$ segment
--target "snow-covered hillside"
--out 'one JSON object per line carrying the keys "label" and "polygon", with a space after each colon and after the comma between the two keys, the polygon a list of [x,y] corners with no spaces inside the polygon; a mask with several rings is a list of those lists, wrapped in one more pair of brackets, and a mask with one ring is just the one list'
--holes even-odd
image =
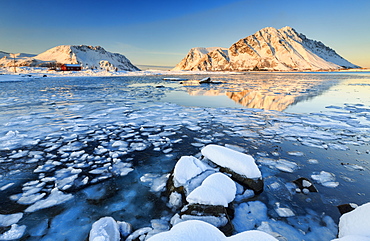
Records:
{"label": "snow-covered hillside", "polygon": [[112,70],[136,71],[140,70],[130,62],[124,55],[116,53],[112,53],[99,46],[91,46],[81,45],[77,46],[71,45],[62,45],[50,49],[38,55],[16,54],[13,60],[13,56],[5,52],[0,52],[0,66],[12,67],[15,59],[15,66],[32,66],[30,67],[42,66],[46,67],[56,63],[63,64],[80,64],[85,69]]}
{"label": "snow-covered hillside", "polygon": [[131,71],[135,71],[140,70],[130,62],[124,55],[116,53],[112,53],[107,51],[103,48],[99,46],[91,46],[81,45],[77,46],[69,45],[61,45],[48,50],[34,57],[39,60],[46,61],[55,61],[59,63],[77,64],[81,64],[83,68],[102,69],[109,69],[109,70],[117,68],[119,70]]}
{"label": "snow-covered hillside", "polygon": [[[256,70],[313,70],[332,69],[355,68],[360,67],[351,63],[340,56],[332,49],[326,46],[321,42],[309,39],[305,35],[298,33],[291,27],[286,27],[279,29],[268,27],[234,43],[229,49],[219,48],[213,48],[209,49],[203,48],[195,48],[191,49],[187,56],[173,69],[176,70],[198,70],[217,71],[222,70],[233,71]],[[209,50],[207,52],[200,50]]]}

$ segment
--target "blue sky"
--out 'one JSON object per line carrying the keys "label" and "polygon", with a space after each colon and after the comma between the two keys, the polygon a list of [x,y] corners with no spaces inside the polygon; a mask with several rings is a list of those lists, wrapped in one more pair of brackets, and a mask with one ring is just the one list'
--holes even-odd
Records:
{"label": "blue sky", "polygon": [[319,40],[336,51],[343,57],[355,64],[365,67],[370,67],[370,0],[364,0],[343,1],[343,0],[280,1],[266,0],[224,1],[220,0],[156,1],[139,0],[103,1],[67,0],[61,1],[39,0],[0,0],[0,51],[11,52],[40,53],[58,45],[100,45],[109,51],[123,54],[131,60],[135,65],[151,65],[174,66],[183,58],[192,47],[229,47],[235,42],[254,33],[264,27],[270,27],[281,28],[285,26],[290,26],[312,39]]}

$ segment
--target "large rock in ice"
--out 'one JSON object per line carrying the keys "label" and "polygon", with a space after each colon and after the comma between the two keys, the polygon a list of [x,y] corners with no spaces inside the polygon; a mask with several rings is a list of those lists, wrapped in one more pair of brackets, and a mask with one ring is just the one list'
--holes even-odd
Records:
{"label": "large rock in ice", "polygon": [[97,221],[92,225],[92,229],[90,231],[89,237],[89,241],[119,241],[120,239],[119,225],[117,223],[112,217],[103,217]]}
{"label": "large rock in ice", "polygon": [[170,206],[175,207],[180,205],[180,203],[184,202],[187,195],[190,193],[202,183],[205,178],[217,171],[215,170],[205,163],[196,158],[192,156],[182,156],[176,164],[172,173],[169,178],[167,182],[166,189],[170,198]]}
{"label": "large rock in ice", "polygon": [[207,177],[200,186],[193,190],[186,198],[186,200],[189,204],[184,207],[179,214],[176,214],[172,220],[173,224],[188,220],[201,220],[211,224],[221,229],[226,234],[232,234],[233,228],[229,215],[234,213],[232,209],[228,208],[230,203],[234,200],[236,193],[236,186],[233,180],[232,180],[224,174],[220,173],[216,173]]}
{"label": "large rock in ice", "polygon": [[201,150],[202,155],[208,159],[219,167],[221,172],[231,174],[232,178],[239,183],[251,189],[256,193],[261,193],[263,190],[263,182],[262,178],[261,173],[252,156],[221,146],[212,144],[208,145]]}
{"label": "large rock in ice", "polygon": [[261,231],[256,230],[243,232],[230,237],[225,237],[225,235],[218,229],[212,225],[201,221],[193,220],[180,223],[176,225],[169,231],[163,232],[155,235],[148,239],[148,241],[196,241],[200,240],[205,241],[250,241],[254,240],[265,241],[276,241],[278,240],[268,234]]}
{"label": "large rock in ice", "polygon": [[194,204],[190,204],[183,207],[180,213],[174,215],[171,219],[171,225],[175,225],[181,222],[192,220],[198,220],[203,221],[212,225],[218,228],[227,235],[231,235],[234,231],[234,227],[231,221],[231,219],[234,214],[234,210],[230,208],[227,208],[221,205],[212,205]]}
{"label": "large rock in ice", "polygon": [[[360,206],[352,211],[344,214],[340,217],[339,224],[339,232],[338,237],[341,238],[348,236],[355,235],[369,238],[370,240],[370,218],[369,220],[370,212],[370,202]],[[343,240],[345,239],[340,239]]]}
{"label": "large rock in ice", "polygon": [[187,196],[186,201],[191,204],[219,205],[226,207],[228,207],[229,203],[233,201],[235,197],[236,193],[236,186],[233,180],[224,174],[220,173],[216,173],[209,176],[204,180],[200,186],[195,189]]}

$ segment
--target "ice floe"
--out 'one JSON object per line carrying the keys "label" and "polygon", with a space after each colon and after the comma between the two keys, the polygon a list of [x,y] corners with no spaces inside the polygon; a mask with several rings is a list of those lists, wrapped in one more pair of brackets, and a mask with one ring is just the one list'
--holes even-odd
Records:
{"label": "ice floe", "polygon": [[89,241],[119,241],[120,239],[119,225],[117,223],[112,217],[103,217],[97,221],[93,224],[89,235]]}
{"label": "ice floe", "polygon": [[56,188],[54,188],[50,193],[50,195],[46,198],[38,201],[32,205],[25,209],[25,212],[34,212],[38,210],[43,209],[57,205],[64,203],[68,201],[73,198],[73,195],[71,194],[65,194],[61,191]]}
{"label": "ice floe", "polygon": [[14,213],[16,214],[12,214],[4,215],[0,214],[0,227],[5,227],[10,226],[17,223],[23,216],[23,213]]}
{"label": "ice floe", "polygon": [[322,172],[316,174],[312,174],[311,177],[313,179],[324,186],[327,187],[336,188],[339,184],[340,183],[335,181],[336,179],[335,175],[332,173],[324,171],[320,171]]}

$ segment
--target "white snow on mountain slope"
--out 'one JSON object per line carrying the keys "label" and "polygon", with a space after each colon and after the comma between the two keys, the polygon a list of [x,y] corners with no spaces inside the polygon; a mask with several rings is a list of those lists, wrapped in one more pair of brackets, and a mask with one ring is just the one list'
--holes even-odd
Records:
{"label": "white snow on mountain slope", "polygon": [[184,68],[181,66],[188,66],[188,68],[196,68],[196,66],[200,61],[205,56],[211,52],[219,50],[223,51],[227,51],[227,49],[226,48],[214,47],[205,48],[201,47],[195,47],[197,48],[192,48],[187,55],[173,70],[181,70]]}
{"label": "white snow on mountain slope", "polygon": [[196,48],[191,49],[187,56],[173,69],[176,70],[199,70],[218,71],[222,70],[233,71],[256,70],[314,70],[331,69],[356,68],[360,67],[349,62],[340,56],[332,49],[326,46],[321,42],[309,39],[305,35],[297,33],[293,28],[289,27],[278,29],[267,27],[249,36],[234,43],[229,49],[217,48],[210,49],[208,53],[202,52]]}
{"label": "white snow on mountain slope", "polygon": [[81,45],[77,46],[69,45],[61,45],[48,50],[36,56],[35,55],[35,59],[46,61],[55,61],[59,63],[74,64],[81,64],[83,68],[98,69],[107,69],[112,70],[116,68],[119,70],[131,71],[135,71],[140,70],[130,62],[124,55],[116,53],[112,53],[107,51],[103,48],[99,46],[91,46]]}
{"label": "white snow on mountain slope", "polygon": [[22,54],[24,53],[15,54],[15,59],[13,59],[13,55],[5,52],[0,52],[0,66],[8,67],[17,66],[29,66],[34,67],[38,66],[43,67],[48,67],[57,63],[60,64],[80,64],[85,69],[109,70],[110,71],[114,70],[131,71],[138,71],[139,69],[130,62],[124,55],[116,53],[112,53],[99,46],[91,46],[81,45],[77,46],[71,45],[62,45],[50,49],[38,55]]}

